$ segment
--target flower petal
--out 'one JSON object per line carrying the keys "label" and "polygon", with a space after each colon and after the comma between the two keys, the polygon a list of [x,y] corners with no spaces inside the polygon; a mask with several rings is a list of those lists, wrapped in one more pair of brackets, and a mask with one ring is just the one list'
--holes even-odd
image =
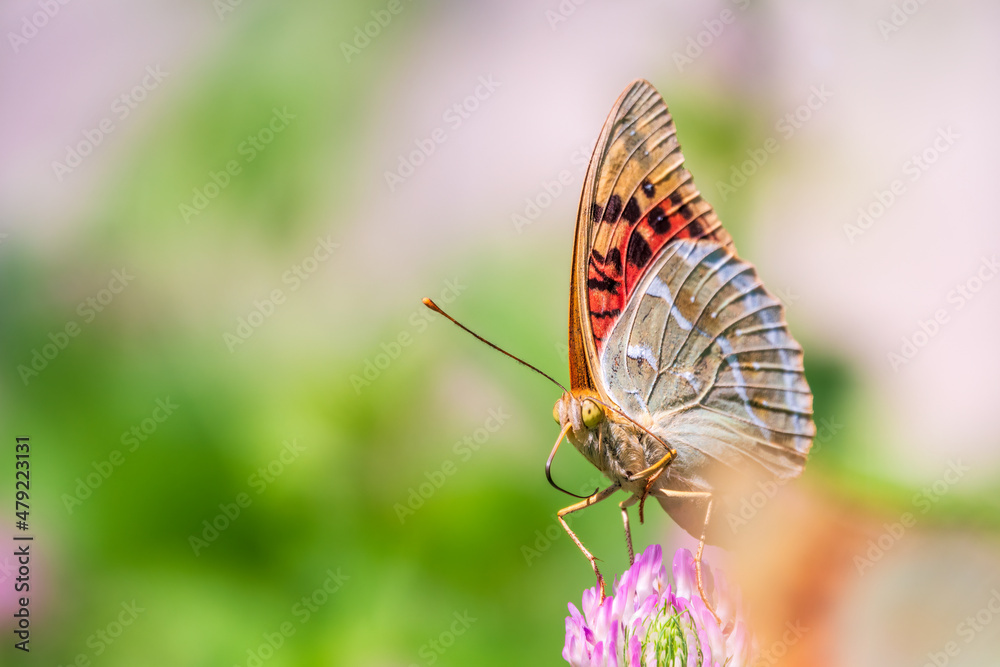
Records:
{"label": "flower petal", "polygon": [[633,635],[629,638],[628,657],[628,663],[629,667],[642,667],[641,654],[641,643],[637,636]]}
{"label": "flower petal", "polygon": [[[638,557],[633,565],[614,581],[614,595],[602,600],[596,587],[585,590],[582,596],[581,612],[573,603],[569,604],[563,658],[573,666],[610,667],[659,664],[658,652],[666,649],[674,652],[661,667],[686,664],[690,667],[751,667],[759,650],[744,617],[738,589],[729,585],[721,574],[703,565],[702,574],[706,596],[716,610],[722,622],[713,615],[698,591],[695,561],[689,550],[679,549],[674,555],[672,565],[674,584],[668,581],[660,545],[651,545]],[[681,653],[686,643],[687,655]]]}

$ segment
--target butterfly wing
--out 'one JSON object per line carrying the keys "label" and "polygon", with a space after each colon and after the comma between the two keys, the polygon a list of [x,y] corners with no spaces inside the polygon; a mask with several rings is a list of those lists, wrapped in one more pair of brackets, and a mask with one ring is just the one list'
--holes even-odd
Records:
{"label": "butterfly wing", "polygon": [[710,238],[729,247],[733,242],[720,224],[712,208],[701,197],[683,163],[673,120],[661,96],[650,83],[637,79],[619,97],[606,120],[587,171],[576,226],[570,305],[570,368],[572,389],[597,390],[605,399],[609,398],[597,378],[597,362],[608,334],[644,273],[669,241],[684,238]]}
{"label": "butterfly wing", "polygon": [[[725,516],[727,499],[739,498],[761,482],[783,482],[801,474],[815,431],[812,416],[812,395],[804,375],[802,349],[789,332],[781,303],[765,289],[752,265],[738,257],[732,249],[707,239],[686,239],[670,243],[640,284],[610,333],[601,358],[602,379],[612,400],[639,423],[652,423],[657,434],[677,450],[678,456],[658,482],[660,489],[712,492],[719,500],[720,516]],[[700,535],[705,509],[704,503],[660,496],[661,503],[676,521],[694,535]]]}
{"label": "butterfly wing", "polygon": [[[657,490],[707,491],[722,501],[758,480],[785,480],[797,476],[803,468],[815,429],[812,419],[812,396],[803,372],[801,348],[788,331],[781,303],[764,288],[753,266],[737,256],[735,246],[685,168],[670,113],[657,91],[645,81],[634,82],[619,99],[606,123],[587,174],[577,224],[571,304],[571,368],[584,368],[572,381],[587,382],[634,420],[652,429],[679,452],[677,458],[658,481]],[[666,511],[689,533],[700,536],[706,503],[658,496]]]}

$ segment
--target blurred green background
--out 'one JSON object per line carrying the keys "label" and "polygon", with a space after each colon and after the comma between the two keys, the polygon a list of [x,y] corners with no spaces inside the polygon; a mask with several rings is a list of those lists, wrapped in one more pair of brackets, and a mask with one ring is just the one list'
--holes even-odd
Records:
{"label": "blurred green background", "polygon": [[[920,664],[1000,585],[996,370],[997,285],[983,277],[981,256],[999,246],[989,184],[994,177],[996,80],[976,80],[1000,53],[985,27],[996,23],[997,9],[984,3],[922,6],[896,26],[893,4],[671,3],[156,2],[131,5],[105,0],[46,8],[39,2],[11,2],[4,8],[2,217],[0,221],[0,406],[5,444],[27,434],[32,442],[32,649],[29,657],[0,646],[4,664],[187,665],[467,665],[560,664],[565,606],[594,582],[585,561],[557,526],[553,513],[569,501],[545,484],[542,464],[556,432],[550,413],[559,391],[424,311],[419,298],[433,296],[475,330],[565,381],[566,319],[572,228],[586,158],[612,102],[632,78],[646,77],[662,91],[674,114],[689,166],[742,250],[784,301],[805,354],[818,417],[841,425],[810,461],[802,486],[874,526],[914,509],[914,496],[960,456],[973,470],[920,517],[920,536],[839,598],[851,618],[876,618],[860,629],[831,611],[833,646],[869,633],[828,664]],[[962,137],[857,239],[846,228],[950,123]],[[976,553],[973,580],[935,584],[952,594],[927,618],[913,602],[912,559],[934,551],[943,570]],[[573,525],[612,576],[627,565],[617,506],[607,503],[576,516]],[[598,481],[581,457],[566,449],[555,462],[557,482],[587,493]],[[691,545],[658,509],[635,532],[636,544]],[[995,664],[1000,618],[949,664]],[[730,194],[721,185],[770,136],[782,147]],[[786,136],[777,124],[825,83],[834,94]],[[901,367],[890,360],[942,308],[948,318]],[[6,618],[13,611],[12,557],[0,558],[0,598]],[[978,274],[982,289],[960,310],[948,295]],[[0,537],[13,532],[13,511],[1,521]],[[13,477],[12,444],[0,469]]]}

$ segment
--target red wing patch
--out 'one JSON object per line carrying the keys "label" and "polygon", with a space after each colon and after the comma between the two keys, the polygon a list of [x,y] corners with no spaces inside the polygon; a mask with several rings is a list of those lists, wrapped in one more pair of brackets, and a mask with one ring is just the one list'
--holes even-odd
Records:
{"label": "red wing patch", "polygon": [[588,175],[588,182],[581,207],[579,224],[586,224],[589,251],[579,259],[587,261],[587,300],[592,333],[598,353],[602,350],[604,339],[647,270],[673,240],[688,238],[710,238],[725,246],[732,246],[731,238],[721,225],[713,209],[700,195],[683,163],[673,121],[660,95],[648,82],[639,81],[625,92],[602,133],[605,143],[596,147]]}

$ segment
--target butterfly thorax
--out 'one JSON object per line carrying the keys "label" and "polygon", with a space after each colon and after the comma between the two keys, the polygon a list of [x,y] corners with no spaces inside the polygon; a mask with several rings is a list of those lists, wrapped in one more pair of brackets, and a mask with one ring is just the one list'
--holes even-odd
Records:
{"label": "butterfly thorax", "polygon": [[583,413],[584,403],[590,396],[582,392],[564,394],[557,403],[554,411],[562,427],[571,424],[567,436],[570,441],[588,460],[613,482],[618,482],[624,490],[635,493],[641,492],[644,488],[644,480],[635,478],[636,474],[659,460],[665,452],[663,445],[643,431],[639,426],[613,412],[604,410],[603,420],[590,427],[585,422]]}

